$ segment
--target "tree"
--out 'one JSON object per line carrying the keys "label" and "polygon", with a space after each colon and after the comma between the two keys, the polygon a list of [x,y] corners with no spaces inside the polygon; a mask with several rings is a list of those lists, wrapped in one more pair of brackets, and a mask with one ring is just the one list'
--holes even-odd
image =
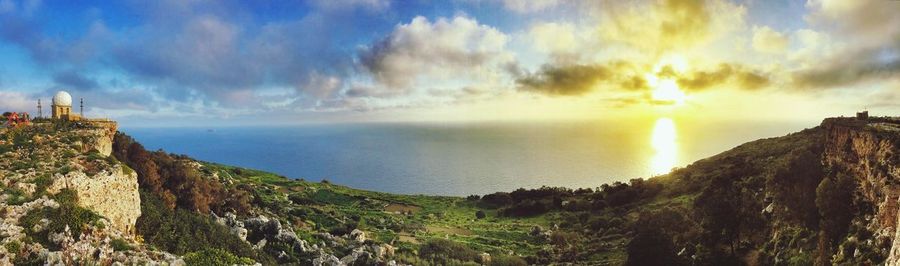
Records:
{"label": "tree", "polygon": [[827,262],[831,254],[832,247],[838,244],[841,239],[847,234],[853,216],[852,191],[856,188],[853,180],[848,176],[841,174],[842,175],[828,177],[822,180],[816,190],[816,198],[815,202],[821,216],[821,228],[819,244],[819,255],[817,259],[823,262]]}
{"label": "tree", "polygon": [[710,183],[701,193],[694,202],[695,209],[701,221],[701,225],[709,236],[705,239],[711,247],[723,242],[729,245],[733,256],[735,252],[734,244],[740,237],[742,198],[741,191],[734,181],[725,176],[717,176],[712,179]]}
{"label": "tree", "polygon": [[631,241],[627,244],[627,253],[628,255],[626,265],[640,265],[644,266],[665,265],[678,265],[678,261],[674,250],[674,246],[670,237],[661,230],[652,227],[639,231]]}

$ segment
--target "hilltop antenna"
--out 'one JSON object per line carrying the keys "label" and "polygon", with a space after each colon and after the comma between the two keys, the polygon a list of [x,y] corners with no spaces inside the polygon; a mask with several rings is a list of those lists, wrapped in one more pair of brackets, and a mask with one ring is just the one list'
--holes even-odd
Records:
{"label": "hilltop antenna", "polygon": [[80,116],[83,117],[84,117],[83,110],[83,98],[80,98]]}
{"label": "hilltop antenna", "polygon": [[38,118],[42,118],[42,108],[41,101],[42,100],[38,99],[37,107],[39,111],[39,115]]}

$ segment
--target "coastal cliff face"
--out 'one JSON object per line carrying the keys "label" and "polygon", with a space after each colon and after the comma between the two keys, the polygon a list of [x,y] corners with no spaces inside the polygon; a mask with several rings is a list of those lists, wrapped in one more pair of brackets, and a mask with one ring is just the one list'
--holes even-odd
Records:
{"label": "coastal cliff face", "polygon": [[145,264],[180,265],[184,263],[179,256],[152,250],[134,237],[136,220],[142,215],[137,173],[111,156],[115,124],[110,122],[100,126],[45,123],[0,132],[0,217],[0,265],[44,263],[54,265],[92,263],[107,265],[119,263],[141,265]]}
{"label": "coastal cliff face", "polygon": [[864,122],[850,119],[826,119],[822,125],[826,130],[826,143],[823,158],[823,164],[831,176],[845,175],[853,178],[857,185],[857,201],[859,205],[872,207],[863,210],[870,212],[856,218],[878,239],[890,239],[891,243],[886,265],[895,265],[900,264],[900,231],[898,227],[898,212],[900,208],[900,153],[900,125],[887,121]]}
{"label": "coastal cliff face", "polygon": [[94,211],[110,220],[112,226],[125,233],[133,234],[136,221],[141,214],[139,193],[136,173],[130,170],[123,170],[128,166],[117,165],[110,169],[107,169],[93,176],[87,176],[84,172],[78,171],[58,176],[50,186],[47,191],[52,194],[57,193],[63,189],[69,189],[76,192],[79,205]]}
{"label": "coastal cliff face", "polygon": [[110,156],[112,151],[112,144],[115,131],[110,132],[108,128],[98,128],[96,129],[87,129],[79,130],[79,135],[81,135],[83,139],[82,143],[82,152],[88,152],[95,150],[105,156]]}

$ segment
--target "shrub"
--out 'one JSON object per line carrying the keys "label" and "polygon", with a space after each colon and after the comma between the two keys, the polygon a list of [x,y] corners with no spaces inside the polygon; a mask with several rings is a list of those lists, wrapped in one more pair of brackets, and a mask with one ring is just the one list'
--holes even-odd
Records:
{"label": "shrub", "polygon": [[[25,229],[27,234],[33,237],[43,244],[56,248],[55,244],[48,242],[47,235],[51,232],[63,232],[67,225],[74,238],[78,239],[86,226],[99,220],[100,216],[90,210],[77,206],[77,194],[73,191],[68,189],[64,189],[52,197],[61,205],[55,209],[47,207],[40,209],[33,210],[24,216],[20,218],[20,223]],[[50,222],[47,227],[43,228],[39,231],[34,231],[34,225],[40,222],[42,218],[47,218]]]}
{"label": "shrub", "polygon": [[525,266],[529,264],[525,260],[521,258],[516,256],[506,255],[498,255],[492,257],[489,265],[494,266]]}
{"label": "shrub", "polygon": [[39,176],[32,181],[35,185],[35,192],[33,193],[33,197],[39,197],[45,193],[47,188],[52,184],[52,180],[49,174],[44,174],[40,176]]}
{"label": "shrub", "polygon": [[556,246],[563,247],[576,244],[578,240],[579,236],[577,233],[554,231],[550,237],[551,243]]}
{"label": "shrub", "polygon": [[133,247],[129,245],[127,241],[124,240],[119,238],[115,238],[117,239],[113,239],[110,243],[114,251],[126,251],[131,250],[134,248]]}
{"label": "shrub", "polygon": [[11,241],[4,245],[8,253],[13,254],[17,254],[21,251],[22,245],[20,242],[16,241]]}
{"label": "shrub", "polygon": [[660,230],[649,229],[638,233],[627,245],[627,261],[626,265],[677,265],[677,258],[675,253],[673,244],[670,237]]}
{"label": "shrub", "polygon": [[251,265],[255,263],[254,261],[248,258],[239,257],[224,250],[218,249],[204,249],[204,250],[189,253],[184,256],[185,265],[211,266],[226,265]]}
{"label": "shrub", "polygon": [[795,266],[812,265],[813,265],[813,261],[809,253],[800,253],[793,256],[788,259],[787,265]]}
{"label": "shrub", "polygon": [[167,154],[161,151],[153,152],[146,151],[143,146],[124,134],[119,133],[114,137],[113,155],[132,169],[137,172],[140,187],[149,191],[159,197],[170,210],[179,207],[204,214],[214,211],[220,213],[229,210],[234,210],[240,214],[246,211],[249,205],[250,199],[247,193],[232,189],[225,189],[218,180],[205,178],[197,169],[183,163],[184,156]]}
{"label": "shrub", "polygon": [[480,210],[478,210],[475,215],[477,219],[482,219],[486,217],[486,215],[484,211]]}
{"label": "shrub", "polygon": [[512,197],[508,193],[502,192],[495,193],[486,195],[481,198],[481,205],[488,208],[497,208],[509,205],[513,203]]}
{"label": "shrub", "polygon": [[548,209],[545,204],[538,201],[528,200],[516,204],[503,210],[502,213],[503,215],[513,217],[523,217],[534,216],[546,213]]}
{"label": "shrub", "polygon": [[419,247],[419,256],[424,259],[443,265],[449,264],[450,260],[471,261],[475,261],[480,260],[480,253],[460,243],[445,239],[429,239],[426,243]]}
{"label": "shrub", "polygon": [[255,252],[251,246],[231,233],[229,229],[213,221],[209,218],[191,211],[180,209],[170,210],[161,199],[142,189],[140,193],[141,197],[141,214],[136,223],[136,229],[146,242],[160,249],[171,253],[182,254],[193,252],[198,252],[209,249],[219,249],[227,251],[238,256],[253,258],[266,265],[274,263],[273,259],[264,254]]}
{"label": "shrub", "polygon": [[4,193],[8,194],[7,203],[7,204],[12,205],[20,205],[26,202],[30,201],[21,190],[14,188],[6,188]]}

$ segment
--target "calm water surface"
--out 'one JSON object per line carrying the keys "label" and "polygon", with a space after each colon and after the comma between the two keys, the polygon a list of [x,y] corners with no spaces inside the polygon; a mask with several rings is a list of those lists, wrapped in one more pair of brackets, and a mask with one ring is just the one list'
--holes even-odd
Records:
{"label": "calm water surface", "polygon": [[778,136],[816,125],[811,123],[737,122],[720,123],[676,121],[667,117],[643,122],[542,123],[402,124],[352,124],[308,125],[285,127],[163,128],[122,128],[124,132],[136,138],[149,150],[163,149],[169,152],[189,155],[197,159],[264,170],[290,177],[315,181],[326,179],[335,183],[363,189],[406,194],[463,195],[510,191],[520,187],[532,188],[542,186],[597,187],[601,184],[664,173],[674,167],[679,167],[726,150],[745,142],[761,138]]}

